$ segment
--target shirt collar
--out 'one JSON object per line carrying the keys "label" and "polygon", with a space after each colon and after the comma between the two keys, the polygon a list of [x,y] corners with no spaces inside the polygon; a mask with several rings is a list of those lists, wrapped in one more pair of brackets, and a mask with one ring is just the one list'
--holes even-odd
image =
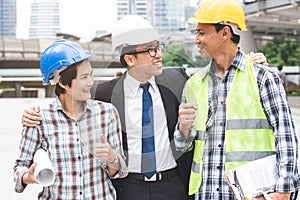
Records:
{"label": "shirt collar", "polygon": [[58,95],[55,99],[54,104],[54,109],[55,111],[62,110],[63,111],[62,105],[58,97]]}
{"label": "shirt collar", "polygon": [[[60,101],[58,97],[56,97],[54,103],[54,110],[56,111],[60,110],[65,113],[65,112]],[[84,105],[84,114],[87,111],[92,112],[93,108],[92,104],[92,100],[87,100]]]}
{"label": "shirt collar", "polygon": [[[140,82],[133,77],[128,73],[126,73],[125,80],[127,84],[127,85],[132,92],[136,95],[138,91],[138,90],[140,87],[141,82]],[[150,85],[155,92],[159,91],[158,90],[158,89],[157,85],[155,81],[155,77],[153,76],[147,81],[151,84]]]}
{"label": "shirt collar", "polygon": [[231,64],[231,66],[236,67],[236,68],[242,70],[240,71],[245,71],[246,66],[245,65],[246,56],[244,52],[243,52],[239,49],[234,59]]}
{"label": "shirt collar", "polygon": [[153,90],[156,92],[158,91],[158,88],[156,83],[155,78],[153,75],[148,81],[150,84]]}
{"label": "shirt collar", "polygon": [[[239,49],[232,62],[230,66],[234,67],[241,70],[241,71],[245,71],[245,64],[246,56],[244,52],[243,52]],[[212,60],[211,60],[206,69],[201,76],[201,79],[204,79],[208,73],[213,74],[215,73],[216,66],[214,61]]]}

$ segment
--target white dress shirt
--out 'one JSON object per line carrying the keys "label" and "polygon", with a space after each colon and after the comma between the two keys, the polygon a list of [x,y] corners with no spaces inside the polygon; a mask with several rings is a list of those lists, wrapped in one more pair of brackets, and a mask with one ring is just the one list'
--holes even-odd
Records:
{"label": "white dress shirt", "polygon": [[[135,79],[127,73],[124,82],[125,108],[125,122],[127,135],[128,151],[128,171],[134,173],[141,173],[141,163],[142,141],[142,98],[143,88],[140,87],[140,82]],[[168,135],[169,135],[168,130],[165,111],[158,86],[155,82],[155,78],[153,77],[148,81],[150,84],[149,91],[152,97],[153,104],[154,132],[155,143],[156,161],[156,171],[158,172],[163,171],[174,168],[177,165],[173,156]]]}

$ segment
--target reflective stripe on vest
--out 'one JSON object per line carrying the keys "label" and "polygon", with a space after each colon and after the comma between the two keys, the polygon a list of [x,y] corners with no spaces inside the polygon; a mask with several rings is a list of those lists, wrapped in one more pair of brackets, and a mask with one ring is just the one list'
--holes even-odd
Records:
{"label": "reflective stripe on vest", "polygon": [[202,159],[205,146],[206,132],[206,122],[208,115],[208,90],[194,90],[197,88],[208,88],[208,82],[206,79],[209,78],[207,75],[204,82],[201,77],[204,72],[203,70],[202,73],[200,72],[191,77],[185,87],[186,101],[190,103],[196,103],[201,106],[202,112],[196,112],[196,118],[194,124],[195,129],[197,132],[195,140],[195,144],[194,151],[193,160],[190,177],[189,186],[189,194],[191,195],[195,193],[200,187],[202,180],[202,169],[203,163]]}
{"label": "reflective stripe on vest", "polygon": [[269,155],[275,154],[275,139],[273,130],[266,117],[260,101],[259,90],[256,76],[253,65],[247,56],[245,70],[243,71],[236,69],[235,75],[228,94],[226,104],[226,119],[225,146],[225,155],[226,159],[225,164],[225,168],[227,171],[234,168],[251,161],[268,156]]}
{"label": "reflective stripe on vest", "polygon": [[[260,102],[259,91],[256,76],[254,72],[253,65],[247,56],[246,67],[245,71],[238,70],[237,68],[226,101],[226,118],[225,143],[225,167],[227,171],[233,168],[246,163],[275,153],[275,141],[272,129],[264,113]],[[197,115],[194,125],[196,131],[205,133],[208,110],[208,81],[210,77],[208,73],[204,79],[202,79],[203,74],[199,73],[194,75],[187,81],[186,98],[187,102],[198,103],[198,108]],[[194,158],[191,172],[189,190],[189,195],[193,194],[199,190],[202,180],[202,163],[203,153],[205,146],[205,136],[203,141],[196,138],[195,143]],[[201,72],[203,73],[208,69],[205,69]]]}
{"label": "reflective stripe on vest", "polygon": [[244,129],[271,129],[272,127],[269,123],[267,119],[233,119],[231,120],[227,120],[227,130]]}
{"label": "reflective stripe on vest", "polygon": [[[196,142],[201,144],[199,144],[194,148],[198,148],[201,155],[205,152],[200,152],[204,150],[204,145],[203,148],[200,148],[200,146],[205,144],[206,135],[204,134],[207,134],[203,131],[196,131],[195,143]],[[200,173],[201,171],[200,169],[201,167],[199,163],[200,162],[202,161],[200,160],[196,162],[195,163],[195,159],[194,161],[193,159],[192,166],[191,170],[196,173]],[[196,158],[198,158],[197,156]]]}

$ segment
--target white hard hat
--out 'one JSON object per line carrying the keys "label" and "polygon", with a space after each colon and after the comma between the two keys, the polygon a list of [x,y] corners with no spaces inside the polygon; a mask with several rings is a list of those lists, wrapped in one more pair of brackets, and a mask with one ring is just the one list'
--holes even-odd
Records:
{"label": "white hard hat", "polygon": [[143,18],[143,17],[136,15],[126,15],[117,22],[112,31],[112,46],[113,50],[117,50],[117,51],[121,52],[123,47],[136,45],[143,44],[154,41],[159,39],[160,37],[158,33],[150,23],[150,22]]}

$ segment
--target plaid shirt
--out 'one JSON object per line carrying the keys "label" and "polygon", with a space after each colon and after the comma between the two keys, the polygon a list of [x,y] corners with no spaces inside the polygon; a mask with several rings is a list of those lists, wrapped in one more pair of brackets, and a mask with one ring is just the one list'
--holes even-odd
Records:
{"label": "plaid shirt", "polygon": [[[215,72],[216,68],[213,61],[205,75],[210,74],[211,78],[209,82],[209,108],[208,119],[206,123],[208,137],[206,143],[205,151],[203,161],[203,180],[200,189],[195,195],[195,199],[217,199],[224,200],[235,199],[224,177],[225,169],[224,162],[225,164],[224,156],[225,146],[224,142],[225,138],[226,106],[226,100],[236,69],[245,71],[246,55],[239,50],[233,61],[223,77],[218,77]],[[294,124],[284,89],[277,74],[269,68],[254,64],[254,66],[257,77],[257,81],[259,88],[261,104],[269,121],[273,128],[276,142],[277,160],[280,176],[276,184],[276,191],[281,192],[290,192],[299,189],[300,179],[297,166],[298,154],[298,142]],[[176,148],[179,150],[185,151],[191,148],[192,142],[195,136],[193,127],[190,132],[190,138],[185,141],[177,128],[174,136]],[[182,101],[186,102],[184,95]]]}
{"label": "plaid shirt", "polygon": [[121,177],[125,177],[127,173],[124,157],[121,138],[121,129],[117,111],[111,104],[91,100],[87,101],[84,112],[80,118],[76,121],[69,117],[64,111],[58,98],[41,112],[44,120],[37,127],[31,128],[24,127],[21,140],[19,155],[14,167],[15,187],[16,192],[23,192],[27,185],[22,183],[22,176],[26,173],[33,162],[33,158],[34,154],[38,148],[42,148],[46,150],[49,155],[56,174],[54,183],[48,187],[43,187],[43,191],[39,195],[39,199],[102,199],[107,200],[116,199],[116,193],[107,172],[107,164],[96,159],[93,155],[94,145],[99,139],[100,134],[104,134],[108,142],[117,154],[119,158],[121,166],[119,171],[114,178]]}

